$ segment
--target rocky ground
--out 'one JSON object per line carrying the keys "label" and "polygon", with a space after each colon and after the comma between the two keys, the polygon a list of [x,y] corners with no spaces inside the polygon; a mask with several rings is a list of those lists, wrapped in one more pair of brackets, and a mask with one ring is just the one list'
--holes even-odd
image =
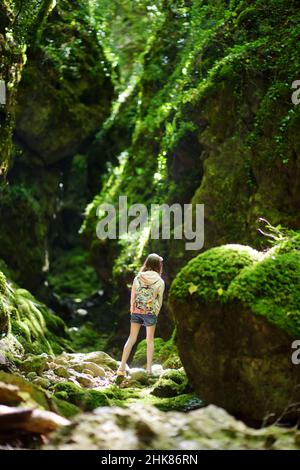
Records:
{"label": "rocky ground", "polygon": [[[115,373],[118,363],[106,353],[99,351],[85,354],[73,353],[64,353],[56,356],[44,354],[24,356],[14,363],[6,364],[11,372],[0,372],[0,428],[0,443],[2,449],[25,448],[60,449],[188,449],[300,449],[300,433],[294,429],[287,429],[274,426],[258,429],[253,429],[229,415],[226,411],[213,405],[205,406],[201,399],[191,391],[183,368],[175,369],[165,369],[160,365],[153,366],[153,375],[149,377],[143,368],[128,369],[128,375],[125,379],[117,378]],[[18,367],[18,372],[11,373],[14,367]]]}
{"label": "rocky ground", "polygon": [[127,408],[116,407],[110,408],[99,408],[92,412],[75,419],[71,426],[66,427],[54,435],[45,447],[47,449],[62,449],[66,450],[77,449],[106,449],[115,450],[160,449],[198,450],[251,449],[296,449],[300,447],[300,434],[292,430],[281,429],[275,426],[259,430],[255,430],[236,420],[222,409],[211,405],[207,407],[186,413],[174,412],[165,413],[150,405],[134,404]]}

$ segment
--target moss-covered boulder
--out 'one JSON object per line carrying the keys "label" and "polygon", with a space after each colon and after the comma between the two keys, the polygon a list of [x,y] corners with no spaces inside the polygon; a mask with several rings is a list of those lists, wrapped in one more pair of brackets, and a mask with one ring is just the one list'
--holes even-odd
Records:
{"label": "moss-covered boulder", "polygon": [[225,245],[207,251],[191,260],[179,273],[172,284],[170,295],[170,305],[173,311],[177,328],[179,353],[191,385],[207,403],[213,403],[223,407],[233,414],[249,422],[257,424],[264,420],[273,421],[279,417],[285,420],[291,420],[299,416],[296,405],[300,398],[299,394],[300,368],[292,363],[292,341],[300,337],[300,252],[291,245],[272,248],[267,252],[260,253],[248,247],[236,245]]}
{"label": "moss-covered boulder", "polygon": [[[1,271],[0,276],[0,332],[1,336],[0,343],[0,350],[7,354],[20,355],[18,354],[29,353],[37,354],[46,353],[51,354],[60,352],[64,349],[70,347],[67,329],[65,323],[42,303],[36,299],[27,291],[8,281]],[[35,370],[42,367],[43,359],[39,359],[33,357],[31,361],[28,358],[28,370]]]}
{"label": "moss-covered boulder", "polygon": [[175,370],[171,370],[163,373],[153,388],[151,393],[155,396],[163,398],[170,397],[174,397],[186,393],[188,390],[188,383],[186,375],[184,371]]}
{"label": "moss-covered boulder", "polygon": [[[18,406],[21,408],[32,408],[31,407],[42,410],[50,410],[66,417],[70,417],[79,412],[79,409],[74,405],[68,401],[45,392],[41,387],[41,383],[31,383],[23,378],[23,377],[0,371],[0,403],[10,406]],[[9,432],[6,436],[6,442],[10,441],[10,437]],[[3,429],[5,429],[5,423],[3,423]],[[3,437],[1,434],[1,438],[3,441]]]}
{"label": "moss-covered boulder", "polygon": [[234,450],[249,449],[299,449],[299,433],[293,429],[284,429],[274,426],[258,430],[250,428],[243,423],[235,419],[223,410],[213,405],[186,413],[173,412],[165,413],[150,405],[136,404],[134,408],[106,407],[97,409],[92,413],[86,413],[74,419],[72,425],[54,434],[44,449],[75,450],[142,450],[160,450],[175,449],[184,451],[189,450],[204,450],[229,449]]}
{"label": "moss-covered boulder", "polygon": [[[182,366],[178,353],[176,345],[176,331],[175,329],[171,337],[168,341],[164,341],[162,338],[158,337],[154,339],[154,349],[153,360],[154,364],[161,364],[165,368],[177,369]],[[132,362],[133,366],[146,366],[147,348],[147,342],[145,338],[144,340],[140,341],[135,352]]]}

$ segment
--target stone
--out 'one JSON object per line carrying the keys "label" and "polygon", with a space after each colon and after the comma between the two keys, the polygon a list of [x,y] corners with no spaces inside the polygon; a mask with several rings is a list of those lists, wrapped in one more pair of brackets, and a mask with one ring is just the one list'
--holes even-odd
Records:
{"label": "stone", "polygon": [[54,371],[57,376],[68,379],[70,377],[70,373],[67,368],[66,368],[62,366],[58,366]]}
{"label": "stone", "polygon": [[145,370],[141,369],[130,369],[130,376],[132,380],[139,382],[142,384],[147,385],[149,382],[149,375]]}
{"label": "stone", "polygon": [[86,361],[89,361],[94,363],[103,367],[108,367],[113,370],[117,370],[117,361],[115,360],[110,356],[106,353],[101,351],[95,351],[97,352],[92,352],[87,354],[85,358]]}
{"label": "stone", "polygon": [[132,408],[108,407],[102,407],[95,410],[91,413],[86,413],[74,418],[72,426],[65,428],[52,435],[49,443],[44,446],[44,450],[162,450],[212,450],[229,449],[233,450],[246,449],[300,449],[300,432],[294,429],[286,429],[274,426],[258,429],[253,429],[229,415],[226,411],[213,405],[186,413],[174,412],[165,413],[149,405],[135,404]]}
{"label": "stone", "polygon": [[18,404],[22,402],[23,400],[21,392],[18,386],[16,386],[12,384],[8,384],[4,382],[0,381],[0,403],[3,404]]}
{"label": "stone", "polygon": [[290,422],[299,419],[299,410],[295,404],[300,401],[300,367],[293,364],[291,359],[292,351],[291,347],[293,340],[299,338],[300,332],[299,324],[300,254],[296,251],[286,252],[280,247],[265,253],[254,252],[251,248],[237,245],[224,245],[207,251],[194,258],[178,273],[171,287],[170,303],[175,319],[177,330],[177,343],[181,359],[192,387],[206,403],[212,403],[226,409],[230,413],[250,424],[258,426],[266,422],[273,422],[278,418]]}
{"label": "stone", "polygon": [[76,379],[79,384],[85,387],[93,387],[94,383],[93,381],[93,377],[91,375],[84,373],[79,373],[81,374],[77,374]]}
{"label": "stone", "polygon": [[27,379],[31,381],[37,378],[38,376],[36,372],[32,371],[33,372],[29,372],[26,377],[27,377]]}
{"label": "stone", "polygon": [[[83,368],[85,369],[81,371],[87,370],[87,372],[95,377],[105,377],[106,373],[104,368],[92,362],[89,362],[85,361],[84,363],[83,361],[81,368]],[[76,366],[75,369],[76,371]]]}
{"label": "stone", "polygon": [[184,371],[170,370],[164,372],[159,379],[155,384],[151,393],[152,395],[163,398],[172,397],[178,396],[187,392],[188,390],[188,383],[186,375]]}
{"label": "stone", "polygon": [[47,378],[43,377],[38,377],[34,379],[32,381],[34,384],[46,389],[50,387],[50,382]]}
{"label": "stone", "polygon": [[55,413],[49,411],[29,408],[17,408],[0,405],[0,428],[5,430],[18,429],[30,432],[36,434],[47,434],[56,430],[60,427],[69,425],[70,421],[62,417]]}

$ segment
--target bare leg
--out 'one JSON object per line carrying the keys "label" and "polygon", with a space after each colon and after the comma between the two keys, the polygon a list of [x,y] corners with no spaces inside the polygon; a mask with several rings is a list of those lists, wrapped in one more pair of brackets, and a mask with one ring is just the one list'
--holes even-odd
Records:
{"label": "bare leg", "polygon": [[151,373],[152,368],[152,364],[154,347],[154,336],[156,325],[146,327],[147,352],[147,372],[150,373]]}
{"label": "bare leg", "polygon": [[129,336],[126,342],[124,347],[120,367],[119,365],[119,370],[124,371],[125,371],[127,361],[132,349],[132,348],[136,342],[141,325],[137,323],[131,323],[130,335]]}

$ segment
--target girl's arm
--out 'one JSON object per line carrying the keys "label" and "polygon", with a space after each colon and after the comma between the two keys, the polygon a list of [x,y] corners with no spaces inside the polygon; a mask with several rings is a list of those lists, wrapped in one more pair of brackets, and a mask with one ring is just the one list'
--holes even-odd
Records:
{"label": "girl's arm", "polygon": [[158,313],[160,310],[162,305],[163,299],[163,295],[165,288],[165,284],[163,280],[162,281],[159,286],[158,293],[158,307],[159,305]]}
{"label": "girl's arm", "polygon": [[134,309],[136,294],[136,290],[137,280],[135,277],[134,279],[131,290],[130,308],[130,312],[133,313],[134,313]]}

